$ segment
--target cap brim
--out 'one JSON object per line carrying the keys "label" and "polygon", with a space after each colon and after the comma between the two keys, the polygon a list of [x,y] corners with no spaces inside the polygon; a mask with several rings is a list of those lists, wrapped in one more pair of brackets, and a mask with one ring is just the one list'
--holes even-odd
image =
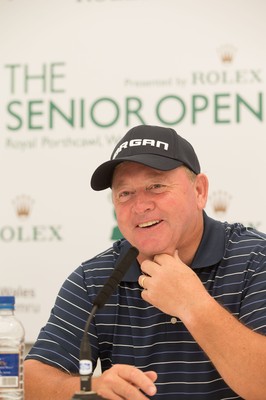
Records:
{"label": "cap brim", "polygon": [[93,174],[91,180],[91,187],[96,191],[104,190],[112,185],[112,179],[114,170],[117,165],[123,162],[128,161],[139,163],[159,170],[165,171],[174,169],[184,164],[183,162],[173,159],[153,154],[138,154],[140,155],[129,156],[124,158],[120,158],[112,160],[105,162],[98,167]]}

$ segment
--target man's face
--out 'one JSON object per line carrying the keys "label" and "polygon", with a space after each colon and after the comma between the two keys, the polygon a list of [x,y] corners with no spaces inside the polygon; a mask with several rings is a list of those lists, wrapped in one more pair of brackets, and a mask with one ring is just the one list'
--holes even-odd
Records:
{"label": "man's face", "polygon": [[188,263],[190,255],[194,254],[201,238],[203,230],[202,210],[206,204],[207,192],[207,178],[201,174],[192,179],[190,172],[183,166],[170,171],[161,171],[132,162],[122,162],[114,171],[112,186],[112,194],[119,228],[124,236],[133,246],[137,247],[140,253],[139,260],[151,258],[156,254],[165,253],[172,255],[177,248],[180,255]]}

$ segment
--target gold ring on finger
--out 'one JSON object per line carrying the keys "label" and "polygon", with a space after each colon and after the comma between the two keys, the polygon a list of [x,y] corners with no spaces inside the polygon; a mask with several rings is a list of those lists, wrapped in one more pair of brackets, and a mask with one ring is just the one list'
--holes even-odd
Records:
{"label": "gold ring on finger", "polygon": [[144,282],[146,278],[147,277],[143,275],[142,277],[141,275],[141,279],[140,286],[144,288]]}

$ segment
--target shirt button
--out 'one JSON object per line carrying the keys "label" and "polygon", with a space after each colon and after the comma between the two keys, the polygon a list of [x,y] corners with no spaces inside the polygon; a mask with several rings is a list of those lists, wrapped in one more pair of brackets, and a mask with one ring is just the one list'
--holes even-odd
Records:
{"label": "shirt button", "polygon": [[172,317],[171,319],[171,323],[174,324],[178,323],[177,322],[177,318],[176,317]]}

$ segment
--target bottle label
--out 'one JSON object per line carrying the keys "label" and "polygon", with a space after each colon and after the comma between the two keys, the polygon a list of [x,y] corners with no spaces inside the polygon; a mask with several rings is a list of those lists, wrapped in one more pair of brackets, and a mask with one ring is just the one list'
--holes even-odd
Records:
{"label": "bottle label", "polygon": [[17,387],[18,387],[19,383],[19,355],[18,353],[12,354],[5,354],[0,353],[0,388]]}

